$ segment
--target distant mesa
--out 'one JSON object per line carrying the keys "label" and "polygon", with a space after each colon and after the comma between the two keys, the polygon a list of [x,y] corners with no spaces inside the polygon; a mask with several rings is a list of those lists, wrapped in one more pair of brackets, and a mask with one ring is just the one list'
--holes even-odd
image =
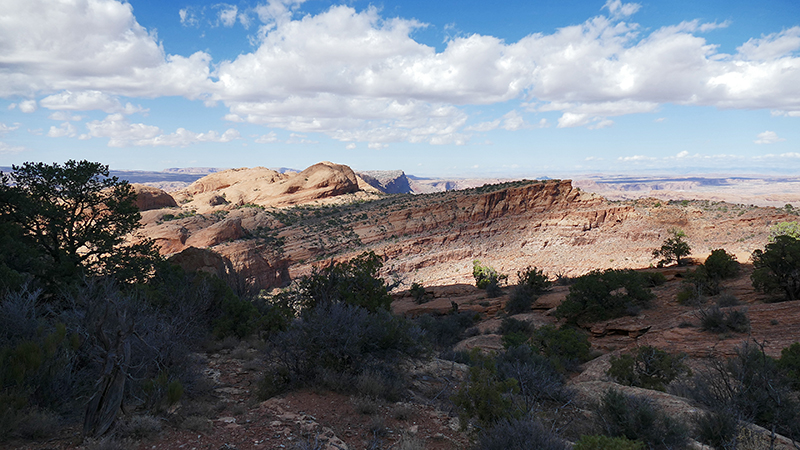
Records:
{"label": "distant mesa", "polygon": [[413,192],[408,179],[402,170],[380,171],[361,171],[355,173],[370,185],[384,193],[389,194],[400,194]]}
{"label": "distant mesa", "polygon": [[199,167],[191,167],[189,168],[169,168],[164,170],[163,173],[178,174],[183,174],[206,175],[222,171],[227,170],[223,168]]}

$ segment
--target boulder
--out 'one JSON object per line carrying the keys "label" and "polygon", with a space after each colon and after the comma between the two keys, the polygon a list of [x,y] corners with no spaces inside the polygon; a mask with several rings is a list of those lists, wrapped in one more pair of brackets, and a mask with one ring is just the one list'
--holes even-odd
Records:
{"label": "boulder", "polygon": [[170,207],[174,207],[178,206],[174,198],[169,194],[159,188],[138,184],[133,184],[132,186],[137,196],[136,200],[136,204],[140,211],[145,211]]}
{"label": "boulder", "polygon": [[188,247],[181,252],[171,256],[168,261],[179,266],[187,272],[205,272],[216,276],[224,280],[232,274],[233,270],[230,261],[226,258],[211,250],[193,247]]}
{"label": "boulder", "polygon": [[242,227],[241,218],[236,217],[218,222],[191,235],[186,241],[186,245],[201,248],[214,246],[224,242],[234,241],[245,236],[246,232]]}

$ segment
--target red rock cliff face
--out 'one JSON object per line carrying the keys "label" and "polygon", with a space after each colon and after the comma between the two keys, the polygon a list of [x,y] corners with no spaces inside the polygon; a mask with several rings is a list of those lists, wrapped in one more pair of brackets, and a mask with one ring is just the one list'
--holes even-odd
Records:
{"label": "red rock cliff face", "polygon": [[[684,228],[696,252],[707,252],[712,248],[724,248],[746,260],[753,249],[764,247],[770,224],[789,219],[778,210],[743,207],[722,211],[704,205],[663,204],[655,201],[615,203],[573,187],[570,181],[526,181],[432,194],[387,196],[371,201],[297,208],[255,207],[236,207],[234,203],[216,206],[213,212],[158,224],[156,220],[145,228],[145,234],[157,239],[165,253],[177,252],[190,245],[211,248],[230,260],[236,271],[254,287],[261,289],[285,285],[288,281],[308,273],[315,264],[324,264],[331,259],[344,260],[369,250],[386,256],[385,275],[396,274],[408,284],[415,280],[430,285],[472,282],[472,260],[478,259],[511,276],[531,265],[550,275],[576,276],[600,268],[644,268],[654,263],[651,251],[661,245],[670,227]],[[342,175],[336,185],[349,185],[351,170],[322,164],[295,178],[296,182],[317,189],[324,187],[314,175],[334,171]],[[149,210],[143,215],[153,221],[161,213]],[[284,201],[275,197],[273,205]],[[325,174],[324,180],[335,178]]]}
{"label": "red rock cliff face", "polygon": [[[557,262],[547,254],[565,252],[565,245],[573,246],[591,242],[594,231],[601,227],[607,230],[622,222],[635,212],[631,206],[609,204],[600,197],[574,189],[569,181],[516,183],[504,188],[484,188],[413,197],[393,202],[388,200],[379,208],[365,208],[366,220],[360,220],[349,225],[351,232],[357,235],[361,246],[354,251],[346,252],[346,243],[334,242],[333,247],[339,246],[347,258],[369,248],[388,257],[387,267],[391,270],[429,282],[469,282],[472,259],[481,259],[502,270],[520,270],[528,265],[547,266],[548,259],[553,260],[552,271],[556,271]],[[286,242],[285,251],[293,262],[292,275],[308,273],[312,261],[325,254],[325,231],[312,236],[290,228],[281,233]]]}

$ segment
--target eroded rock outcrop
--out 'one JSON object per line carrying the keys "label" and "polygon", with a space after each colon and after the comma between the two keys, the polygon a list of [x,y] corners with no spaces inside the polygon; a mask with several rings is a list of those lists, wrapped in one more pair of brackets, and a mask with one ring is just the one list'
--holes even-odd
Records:
{"label": "eroded rock outcrop", "polygon": [[360,191],[359,179],[348,166],[326,162],[321,162],[310,167],[299,173],[280,173],[264,167],[233,169],[212,174],[198,180],[175,194],[185,208],[190,208],[199,213],[205,213],[224,207],[229,204],[234,206],[255,205],[266,207],[280,207],[308,203],[318,200],[331,198]]}
{"label": "eroded rock outcrop", "polygon": [[140,211],[145,211],[178,206],[174,198],[164,191],[158,188],[139,184],[131,184],[136,194],[136,205]]}
{"label": "eroded rock outcrop", "polygon": [[216,276],[223,280],[227,280],[232,275],[233,271],[230,261],[218,253],[211,250],[193,247],[188,247],[179,253],[175,254],[168,259],[168,261],[179,266],[187,272],[202,272],[211,274]]}
{"label": "eroded rock outcrop", "polygon": [[[535,266],[551,276],[577,276],[594,269],[646,267],[654,262],[651,251],[662,243],[669,228],[680,227],[694,240],[693,248],[723,248],[745,258],[756,248],[763,247],[770,223],[786,219],[781,211],[742,207],[723,213],[698,206],[666,205],[645,199],[634,203],[616,203],[573,187],[569,180],[523,181],[427,195],[373,196],[369,202],[357,202],[365,184],[349,167],[324,162],[295,174],[283,174],[267,169],[239,169],[211,174],[177,195],[181,209],[147,211],[145,234],[156,239],[164,254],[177,252],[190,245],[214,248],[227,256],[257,289],[284,285],[288,279],[309,273],[314,265],[330,259],[345,260],[369,249],[386,258],[385,271],[422,280],[431,286],[471,282],[472,260],[478,259],[511,276],[528,266]],[[597,330],[598,334],[635,335],[643,331],[625,328]],[[285,205],[321,205],[335,202],[341,206],[286,209]],[[176,219],[167,221],[168,214]]]}

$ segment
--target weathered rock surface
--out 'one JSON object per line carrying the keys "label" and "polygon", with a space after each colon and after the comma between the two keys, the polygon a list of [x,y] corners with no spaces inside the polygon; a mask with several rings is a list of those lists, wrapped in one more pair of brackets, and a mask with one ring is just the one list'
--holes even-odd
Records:
{"label": "weathered rock surface", "polygon": [[185,245],[197,247],[212,247],[223,243],[240,239],[246,235],[246,232],[242,226],[241,218],[233,217],[216,223],[193,234],[186,240]]}
{"label": "weathered rock surface", "polygon": [[255,290],[287,286],[291,281],[289,261],[269,243],[260,242],[256,241],[236,241],[213,247],[217,251],[230,260],[234,269],[248,286]]}
{"label": "weathered rock surface", "polygon": [[174,198],[163,190],[154,187],[137,184],[131,184],[137,196],[136,201],[136,205],[140,211],[145,211],[170,207],[176,207],[177,204]]}
{"label": "weathered rock surface", "polygon": [[[147,211],[145,234],[155,238],[166,255],[182,250],[186,246],[237,247],[229,256],[234,266],[252,270],[267,266],[281,276],[244,273],[246,280],[273,280],[256,288],[271,288],[308,273],[314,265],[331,258],[347,259],[369,249],[386,257],[385,273],[400,274],[405,289],[416,279],[427,285],[472,284],[472,260],[478,259],[509,275],[533,265],[551,276],[576,276],[595,269],[618,268],[643,268],[653,264],[652,250],[661,244],[672,226],[684,229],[699,260],[714,248],[724,248],[746,262],[753,249],[764,247],[771,223],[794,218],[782,210],[741,205],[711,205],[706,202],[663,204],[653,198],[617,204],[573,187],[570,181],[521,182],[427,195],[396,195],[359,203],[365,182],[346,166],[322,162],[296,174],[283,174],[264,168],[231,170],[208,175],[177,195],[181,208],[162,211],[166,214],[195,216],[159,223],[157,210]],[[566,286],[539,299],[536,309],[553,309],[566,295]],[[440,312],[450,309],[449,301],[436,299],[433,303]],[[310,202],[317,206],[287,209],[284,205],[304,205]],[[339,202],[337,206],[324,207],[322,202]],[[257,258],[256,264],[237,258]],[[597,331],[605,334],[622,332],[618,330]]]}
{"label": "weathered rock surface", "polygon": [[299,173],[281,173],[264,167],[233,169],[211,174],[196,181],[184,189],[175,193],[175,197],[187,208],[193,209],[199,213],[206,213],[228,204],[236,206],[247,205],[258,205],[264,207],[276,207],[296,205],[353,193],[360,191],[358,178],[349,167],[328,162],[323,162],[314,165]]}
{"label": "weathered rock surface", "polygon": [[170,257],[168,261],[181,267],[187,272],[205,272],[216,276],[224,280],[232,273],[232,268],[230,262],[219,254],[211,250],[193,247],[189,247]]}

